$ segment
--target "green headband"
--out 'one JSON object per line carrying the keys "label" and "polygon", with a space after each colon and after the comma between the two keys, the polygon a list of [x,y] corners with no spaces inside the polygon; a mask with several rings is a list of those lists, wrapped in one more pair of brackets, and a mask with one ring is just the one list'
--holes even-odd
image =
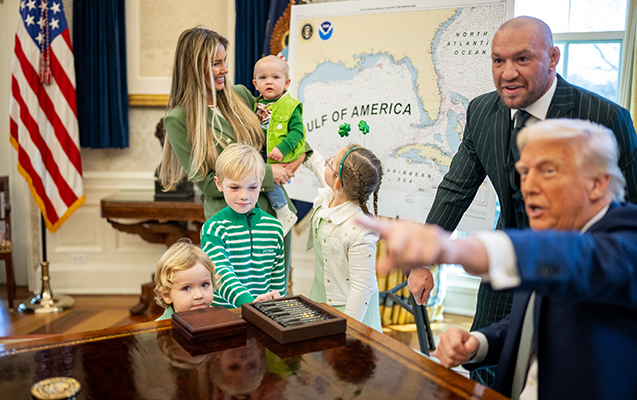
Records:
{"label": "green headband", "polygon": [[360,149],[362,148],[360,147],[353,147],[345,153],[340,164],[339,171],[339,175],[341,182],[341,186],[345,186],[343,184],[342,171],[345,160],[349,154],[355,150]]}

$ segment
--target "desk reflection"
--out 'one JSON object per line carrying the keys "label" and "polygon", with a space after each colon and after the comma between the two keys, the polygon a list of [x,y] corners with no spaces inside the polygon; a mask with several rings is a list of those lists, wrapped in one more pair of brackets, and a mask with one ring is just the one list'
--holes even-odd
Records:
{"label": "desk reflection", "polygon": [[171,330],[171,321],[161,321],[99,331],[65,335],[49,339],[15,344],[0,351],[0,398],[15,399],[31,399],[30,388],[38,380],[58,376],[69,376],[78,380],[82,387],[76,399],[278,399],[301,400],[326,399],[410,399],[430,398],[443,399],[505,399],[499,394],[438,365],[404,345],[348,317],[347,333],[285,345],[279,344],[250,324],[245,336],[193,345]]}

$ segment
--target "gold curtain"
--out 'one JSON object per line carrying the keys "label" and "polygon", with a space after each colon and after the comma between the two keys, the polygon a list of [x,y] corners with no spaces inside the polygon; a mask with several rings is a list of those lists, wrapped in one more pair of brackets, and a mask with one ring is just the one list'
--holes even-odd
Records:
{"label": "gold curtain", "polygon": [[[394,303],[390,299],[385,299],[385,303],[381,302],[380,309],[382,326],[395,325],[414,324],[414,319],[413,315],[399,305]],[[440,284],[440,273],[439,266],[435,266],[430,269],[435,281],[434,290],[431,295],[436,301],[427,307],[428,316],[430,321],[442,318],[442,306],[444,299],[444,295],[436,296],[441,289]],[[385,274],[377,272],[378,287],[381,292],[388,290],[398,285],[406,280],[407,276],[402,271],[393,271],[389,274]],[[386,255],[387,250],[385,241],[381,239],[378,243],[377,250],[377,260]],[[402,298],[405,302],[409,303],[410,293],[408,287],[406,286],[395,294]]]}
{"label": "gold curtain", "polygon": [[[380,306],[381,320],[383,326],[392,325],[398,325],[414,323],[413,316],[397,304],[386,306],[385,304],[393,303],[391,300],[386,298],[384,304],[382,301]],[[393,271],[387,274],[377,272],[378,287],[381,292],[391,289],[407,279],[406,275],[400,271]],[[377,261],[387,253],[385,241],[381,239],[378,243],[377,250]],[[395,294],[400,297],[405,301],[409,303],[409,291],[407,286]]]}

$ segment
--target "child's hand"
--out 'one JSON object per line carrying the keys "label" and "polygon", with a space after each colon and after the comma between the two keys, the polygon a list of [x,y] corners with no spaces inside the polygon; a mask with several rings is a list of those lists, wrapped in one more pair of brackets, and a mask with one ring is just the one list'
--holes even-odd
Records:
{"label": "child's hand", "polygon": [[273,290],[265,294],[260,295],[255,298],[255,301],[260,301],[273,300],[281,297],[280,293],[276,290]]}
{"label": "child's hand", "polygon": [[283,155],[279,149],[275,147],[268,155],[268,158],[277,161],[282,161],[283,157]]}
{"label": "child's hand", "polygon": [[[295,160],[281,165],[283,165],[294,177],[294,175],[300,166],[302,162],[304,162],[306,155],[307,154],[303,153]],[[320,164],[324,170],[325,167],[322,165],[324,164],[324,160],[320,162]]]}

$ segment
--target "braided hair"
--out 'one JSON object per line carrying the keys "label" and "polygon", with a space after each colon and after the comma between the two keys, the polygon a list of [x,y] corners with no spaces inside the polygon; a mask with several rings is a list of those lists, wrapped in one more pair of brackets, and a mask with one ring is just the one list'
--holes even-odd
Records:
{"label": "braided hair", "polygon": [[343,164],[341,176],[341,184],[347,199],[357,202],[360,207],[365,214],[370,214],[366,203],[373,192],[373,203],[374,215],[378,215],[378,193],[381,184],[383,172],[381,162],[371,151],[356,144],[350,144],[345,150],[347,151],[355,147],[360,147],[351,152],[346,158]]}

